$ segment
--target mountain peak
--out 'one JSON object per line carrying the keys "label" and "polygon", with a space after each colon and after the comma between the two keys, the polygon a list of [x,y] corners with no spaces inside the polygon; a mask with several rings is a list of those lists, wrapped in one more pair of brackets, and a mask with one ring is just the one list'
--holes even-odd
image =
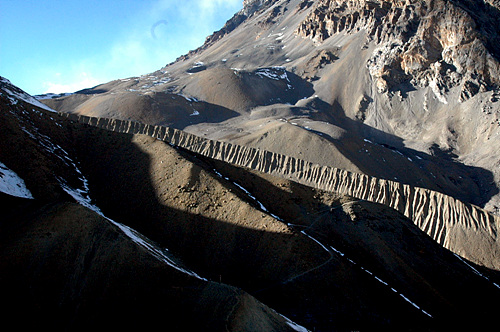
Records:
{"label": "mountain peak", "polygon": [[[180,61],[188,59],[192,56],[199,53],[207,48],[230,33],[234,30],[241,24],[257,12],[263,10],[267,8],[279,0],[243,0],[243,8],[238,12],[230,19],[229,19],[221,29],[214,32],[207,37],[203,45],[196,49],[190,51],[185,55],[178,57],[174,63]],[[166,66],[173,64],[171,63]]]}

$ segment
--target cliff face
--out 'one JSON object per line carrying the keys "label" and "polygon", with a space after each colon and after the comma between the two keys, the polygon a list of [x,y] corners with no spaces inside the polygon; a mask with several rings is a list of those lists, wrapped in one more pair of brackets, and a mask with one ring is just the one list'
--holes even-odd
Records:
{"label": "cliff face", "polygon": [[386,92],[395,86],[404,82],[408,82],[417,87],[431,86],[437,95],[442,95],[454,87],[461,87],[460,100],[465,101],[480,92],[488,91],[499,87],[500,68],[498,60],[500,54],[498,27],[498,4],[488,3],[481,1],[416,1],[412,0],[400,1],[353,1],[321,0],[316,3],[314,8],[297,29],[298,35],[310,38],[319,43],[338,33],[366,30],[369,37],[379,45],[367,63],[371,75],[376,81],[379,92]]}

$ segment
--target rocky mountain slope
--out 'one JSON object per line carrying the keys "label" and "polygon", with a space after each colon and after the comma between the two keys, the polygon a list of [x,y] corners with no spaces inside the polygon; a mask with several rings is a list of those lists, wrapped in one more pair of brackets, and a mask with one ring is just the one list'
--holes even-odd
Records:
{"label": "rocky mountain slope", "polygon": [[437,242],[453,252],[478,264],[495,269],[500,269],[500,247],[497,232],[500,227],[500,219],[479,207],[465,203],[437,192],[390,181],[373,178],[339,169],[319,165],[284,155],[234,144],[206,139],[172,128],[147,125],[136,122],[82,116],[66,115],[75,121],[116,132],[147,135],[210,158],[292,180],[316,188],[349,195],[355,198],[383,204],[401,212]]}
{"label": "rocky mountain slope", "polygon": [[303,329],[274,310],[312,330],[339,331],[355,329],[438,330],[473,323],[477,326],[490,325],[498,308],[491,304],[500,291],[498,271],[474,264],[448,251],[424,233],[402,214],[389,207],[310,187],[279,177],[213,159],[148,135],[120,133],[92,126],[37,107],[21,94],[11,95],[8,81],[3,80],[0,108],[0,160],[3,164],[1,181],[9,169],[30,194],[23,198],[1,193],[0,287],[10,307],[1,314],[4,322],[12,322],[27,316],[34,318],[25,323],[57,329],[84,329],[89,326],[118,327],[128,330],[155,326],[166,319],[173,330],[191,329],[245,331],[282,331]]}
{"label": "rocky mountain slope", "polygon": [[[37,102],[2,78],[0,90],[0,161],[0,208],[0,288],[7,305],[0,315],[2,321],[26,329],[45,327],[55,330],[85,330],[89,328],[134,330],[155,328],[167,324],[169,329],[176,330],[246,331],[253,330],[299,331],[304,329],[263,304],[241,289],[222,283],[214,277],[211,281],[192,271],[174,254],[123,223],[106,218],[89,191],[104,188],[112,181],[91,181],[86,168],[108,172],[111,168],[104,165],[98,170],[90,152],[81,151],[84,147],[104,157],[116,155],[118,145],[136,155],[136,159],[123,166],[136,168],[150,159],[132,141],[132,135],[124,136],[107,132],[97,132],[65,120],[55,113],[36,106]],[[143,173],[139,172],[134,179],[144,188],[149,185],[148,169],[139,168]],[[136,204],[143,207],[160,206],[147,195]],[[135,211],[133,219],[145,227],[152,222]],[[184,159],[181,155],[160,154],[174,163]],[[130,177],[120,172],[116,184],[129,182]],[[130,185],[129,203],[133,201],[138,189]],[[235,205],[245,205],[250,217],[252,208],[239,199]],[[105,196],[121,199],[110,189]],[[181,223],[185,220],[179,215],[174,221]],[[88,135],[100,138],[92,141]]]}
{"label": "rocky mountain slope", "polygon": [[492,0],[359,1],[333,0],[244,0],[244,8],[201,46],[154,73],[117,80],[71,94],[32,97],[0,77],[0,289],[10,307],[0,315],[5,323],[22,321],[29,328],[45,326],[58,330],[87,329],[92,326],[133,330],[169,325],[172,330],[286,331],[297,330],[334,331],[375,330],[436,331],[488,327],[495,322],[500,284],[498,239],[500,198],[499,119],[499,2]]}
{"label": "rocky mountain slope", "polygon": [[498,3],[494,1],[312,1],[284,0],[280,1],[250,1],[219,31],[208,37],[204,45],[158,71],[144,76],[115,81],[65,97],[43,100],[46,104],[59,111],[82,115],[139,121],[148,124],[174,127],[200,136],[272,151],[327,166],[438,191],[497,213],[499,205],[499,161],[496,155],[500,137],[499,94]]}

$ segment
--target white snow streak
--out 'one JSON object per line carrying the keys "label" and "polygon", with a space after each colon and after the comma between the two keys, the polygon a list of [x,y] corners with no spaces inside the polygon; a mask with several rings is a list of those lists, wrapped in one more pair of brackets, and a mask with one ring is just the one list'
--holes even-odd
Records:
{"label": "white snow streak", "polygon": [[231,180],[227,177],[225,177],[219,172],[215,169],[213,169],[214,173],[219,177],[231,182],[240,189],[250,198],[257,204],[262,211],[268,214],[274,218],[275,219],[280,221],[284,221],[280,217],[272,213],[270,213],[268,209],[254,196],[245,188],[236,182]]}
{"label": "white snow streak", "polygon": [[[12,103],[13,104],[17,104],[17,101],[20,100],[40,108],[44,109],[48,111],[55,112],[57,111],[55,111],[23,91],[19,89],[19,92],[15,91],[13,91],[7,87],[3,87],[2,90],[6,92],[9,96],[13,97],[15,99],[9,98]],[[0,83],[3,83],[7,85],[11,85],[12,86],[11,82],[7,79],[0,77]]]}
{"label": "white snow streak", "polygon": [[201,280],[207,281],[207,279],[201,277],[197,274],[192,271],[187,270],[178,266],[167,254],[168,249],[162,249],[148,240],[148,239],[141,234],[129,227],[120,223],[114,221],[102,215],[104,217],[119,228],[120,230],[137,244],[144,248],[157,259],[167,264],[173,268],[179,271]]}
{"label": "white snow streak", "polygon": [[[355,261],[345,256],[345,254],[339,250],[331,246],[327,246],[317,239],[310,235],[305,232],[305,229],[299,232],[306,236],[319,245],[332,256],[334,252],[335,253],[345,258],[354,265],[358,265]],[[424,310],[411,301],[405,296],[393,288],[389,286],[389,284],[380,278],[375,275],[370,271],[361,266],[360,265],[361,270],[362,270],[379,282],[386,286],[391,288],[392,291],[400,295],[404,299],[424,314],[432,318],[432,316]],[[219,177],[232,182],[235,185],[243,191],[258,204],[263,211],[268,212],[264,205],[259,201],[246,189],[237,183],[224,176],[219,172],[215,169],[213,169],[214,173]],[[291,280],[303,275],[324,265],[329,262],[332,258],[329,259],[329,260],[317,267],[303,273],[290,279]],[[296,225],[288,223],[287,225],[290,227],[303,226],[301,225]],[[278,220],[283,221],[282,219],[278,217],[270,214]]]}
{"label": "white snow streak", "polygon": [[[354,261],[346,256],[343,252],[331,246],[327,247],[327,246],[323,244],[317,239],[308,234],[303,230],[300,232],[318,244],[331,255],[335,253],[345,258],[354,265],[358,265],[361,270],[365,272],[379,282],[386,286],[391,288],[392,291],[398,294],[406,301],[422,312],[424,314],[432,318],[432,316],[413,302],[411,301],[405,296],[392,287],[390,287],[388,283],[378,277],[370,271],[359,265]],[[302,225],[287,224],[292,227],[296,226],[300,226]],[[322,266],[329,262],[331,259],[319,266]],[[305,272],[307,273],[317,268],[313,269]],[[291,279],[294,279],[299,276],[295,276]],[[305,273],[298,275],[300,276]]]}
{"label": "white snow streak", "polygon": [[274,66],[276,67],[266,68],[262,68],[255,71],[255,74],[262,78],[266,77],[273,80],[283,80],[287,82],[287,85],[288,89],[293,89],[293,87],[290,83],[287,73],[284,67]]}
{"label": "white snow streak", "polygon": [[[124,225],[114,221],[104,215],[100,209],[91,200],[88,181],[68,153],[60,146],[52,141],[51,137],[41,134],[38,129],[33,124],[31,131],[24,127],[21,129],[26,133],[43,148],[52,155],[62,160],[65,164],[73,169],[78,174],[78,178],[82,184],[80,189],[72,188],[65,179],[57,177],[58,181],[62,189],[71,196],[81,205],[95,212],[106,219],[118,228],[133,241],[144,248],[156,258],[177,270],[202,280],[206,280],[193,272],[182,268],[169,257],[166,249],[161,249],[136,231]],[[0,163],[0,188],[4,174],[8,174],[8,168]],[[14,183],[19,183],[19,181]]]}
{"label": "white snow streak", "polygon": [[15,172],[11,170],[2,163],[0,161],[0,192],[3,192],[12,196],[33,199],[31,192],[27,188],[24,182],[24,180],[19,177]]}
{"label": "white snow streak", "polygon": [[463,258],[458,255],[454,253],[454,255],[471,269],[474,273],[492,283],[495,287],[500,288],[500,284],[499,286],[497,283],[491,281],[488,277],[481,273],[471,265],[464,260]]}
{"label": "white snow streak", "polygon": [[[187,270],[177,265],[167,254],[168,250],[166,249],[160,248],[140,233],[127,226],[117,222],[105,216],[99,208],[91,202],[87,183],[88,183],[87,179],[82,175],[81,179],[84,183],[84,190],[76,189],[71,188],[62,181],[60,183],[61,187],[77,201],[81,205],[97,213],[119,228],[121,231],[135,243],[144,248],[157,259],[167,264],[171,267],[179,271],[202,280],[208,280],[201,277],[192,271]],[[78,168],[74,165],[77,172],[81,174]]]}
{"label": "white snow streak", "polygon": [[279,315],[284,318],[288,326],[289,326],[294,330],[300,332],[309,332],[309,330],[308,330],[302,326],[299,325],[291,320],[285,316],[279,313],[276,313]]}

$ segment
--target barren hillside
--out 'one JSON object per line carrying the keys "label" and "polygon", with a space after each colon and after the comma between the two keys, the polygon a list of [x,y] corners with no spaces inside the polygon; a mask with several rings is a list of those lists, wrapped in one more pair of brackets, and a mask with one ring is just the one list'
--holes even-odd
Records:
{"label": "barren hillside", "polygon": [[0,291],[9,307],[0,314],[5,326],[21,323],[21,328],[50,328],[56,330],[87,330],[96,326],[108,329],[140,330],[164,326],[172,330],[249,331],[350,331],[357,330],[422,331],[462,330],[465,325],[480,329],[496,324],[500,291],[500,156],[500,52],[499,43],[500,6],[496,0],[372,0],[245,0],[243,9],[209,37],[203,45],[153,73],[113,81],[73,93],[32,97],[0,76]]}
{"label": "barren hillside", "polygon": [[499,161],[496,155],[499,143],[498,63],[498,3],[490,1],[312,1],[284,0],[280,1],[251,1],[220,30],[209,37],[204,45],[154,73],[115,81],[65,97],[45,100],[46,104],[59,111],[83,115],[137,121],[149,124],[174,127],[200,136],[263,149],[307,160],[311,162],[438,191],[497,213],[499,196]]}
{"label": "barren hillside", "polygon": [[[498,272],[476,264],[446,250],[402,214],[389,207],[300,184],[296,182],[211,158],[149,135],[121,133],[86,124],[34,106],[25,94],[8,92],[12,89],[5,80],[1,106],[0,159],[3,163],[2,176],[15,173],[32,197],[14,198],[9,191],[2,195],[0,287],[11,305],[2,317],[8,323],[26,315],[36,318],[37,326],[78,329],[93,325],[120,326],[127,330],[154,326],[168,317],[173,330],[190,329],[245,331],[279,331],[304,329],[276,312],[311,330],[338,331],[354,329],[437,330],[455,328],[474,322],[475,326],[489,326],[498,308],[490,303],[498,296]],[[115,317],[130,317],[135,317],[116,323]],[[179,132],[177,136],[181,141],[189,135]],[[64,315],[64,320],[53,320],[54,315]]]}

